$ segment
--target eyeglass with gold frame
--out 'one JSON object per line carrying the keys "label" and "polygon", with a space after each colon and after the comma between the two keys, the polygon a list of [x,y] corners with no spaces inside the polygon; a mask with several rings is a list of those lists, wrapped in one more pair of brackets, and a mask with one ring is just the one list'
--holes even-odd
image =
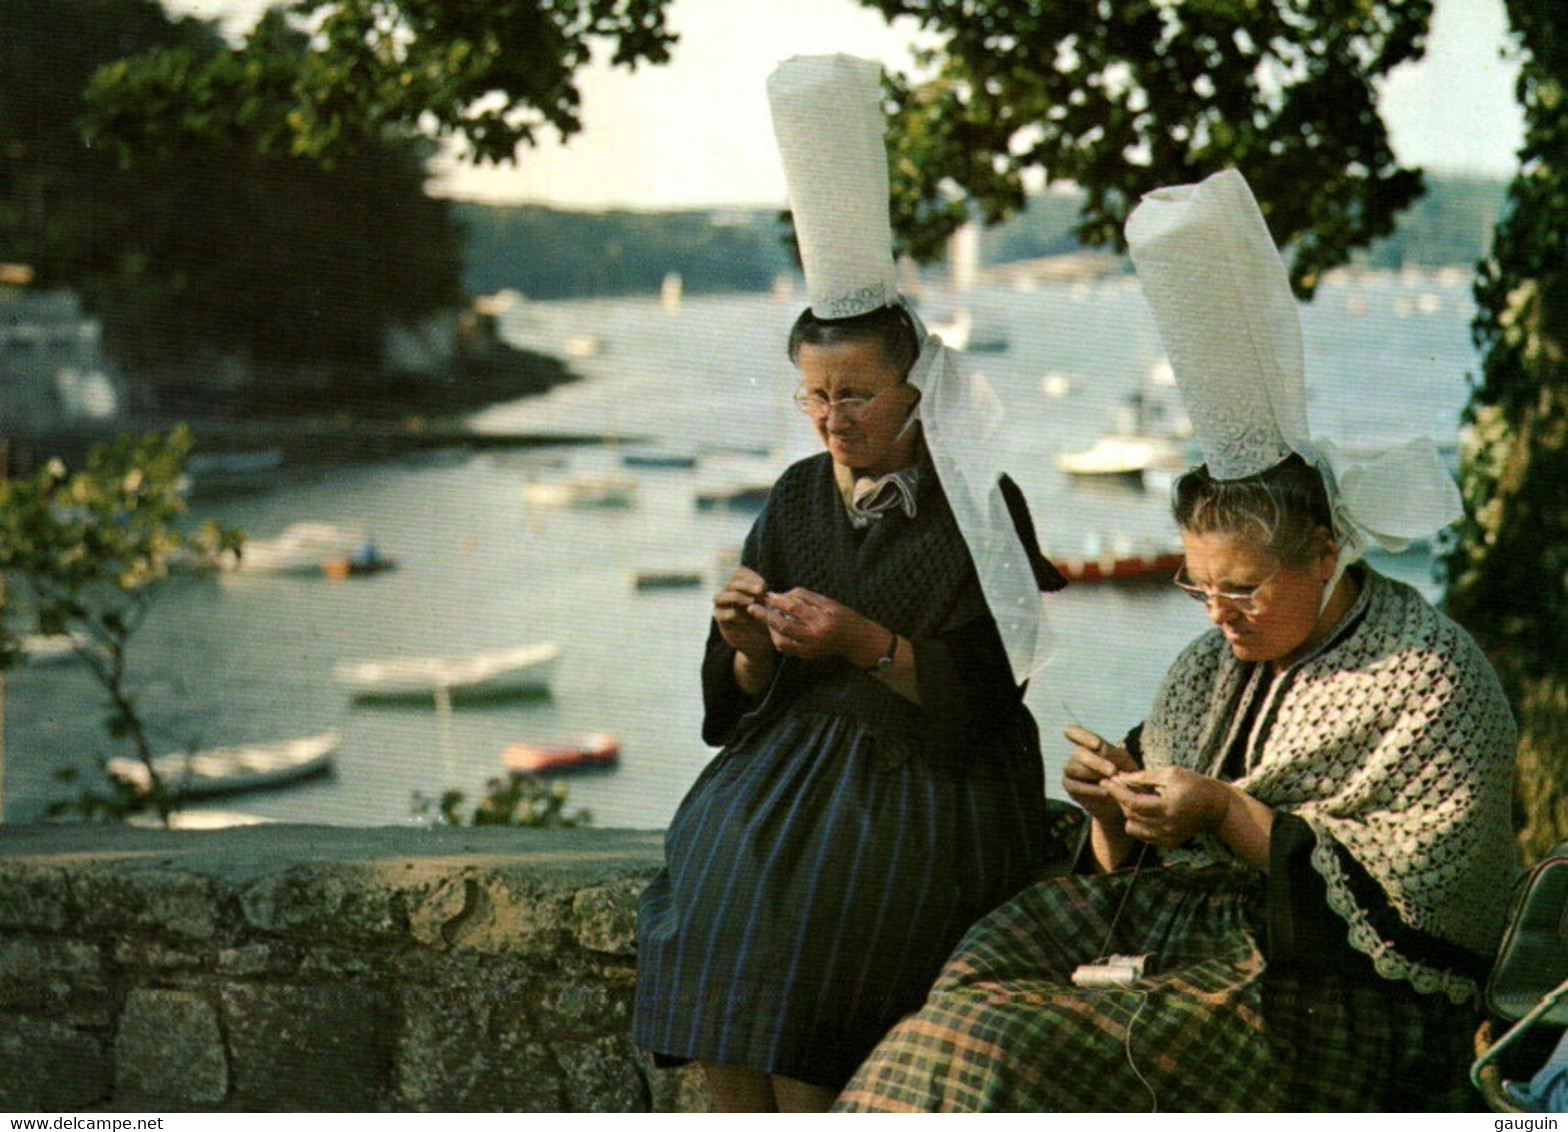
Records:
{"label": "eyeglass with gold frame", "polygon": [[1285,562],[1281,561],[1279,565],[1258,583],[1244,590],[1233,591],[1209,590],[1197,585],[1187,576],[1185,561],[1176,571],[1173,582],[1179,589],[1193,599],[1207,605],[1212,600],[1221,600],[1244,616],[1254,616],[1258,609],[1257,596],[1284,568]]}
{"label": "eyeglass with gold frame", "polygon": [[885,388],[870,396],[849,396],[830,399],[819,394],[812,394],[803,387],[796,389],[792,398],[797,408],[813,420],[825,420],[833,409],[838,409],[851,419],[858,419],[876,400],[892,390],[909,387],[903,383]]}

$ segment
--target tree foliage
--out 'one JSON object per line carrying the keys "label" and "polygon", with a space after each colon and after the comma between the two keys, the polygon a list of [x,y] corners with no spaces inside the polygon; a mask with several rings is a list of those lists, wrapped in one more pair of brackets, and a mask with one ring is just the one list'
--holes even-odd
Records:
{"label": "tree foliage", "polygon": [[[381,331],[389,322],[414,322],[460,301],[460,235],[443,202],[425,196],[424,149],[408,141],[366,144],[327,169],[312,161],[261,151],[248,131],[246,106],[228,102],[221,85],[191,92],[224,127],[169,134],[164,145],[125,166],[110,146],[87,143],[79,129],[90,81],[99,89],[127,56],[180,61],[189,68],[234,66],[232,55],[210,26],[193,20],[172,23],[154,0],[9,0],[0,6],[0,154],[0,260],[33,264],[42,287],[72,286],[104,321],[106,349],[136,376],[163,382],[171,395],[234,397],[210,382],[217,366],[234,360],[266,379],[258,391],[281,400],[291,392],[276,375],[309,367],[314,381],[349,381],[379,365]],[[309,55],[306,37],[273,20],[254,64],[265,73],[292,73]],[[148,103],[146,113],[165,121],[169,107]]]}
{"label": "tree foliage", "polygon": [[0,12],[0,154],[0,258],[34,266],[44,287],[107,274],[144,257],[146,244],[137,235],[157,212],[159,195],[152,175],[120,175],[112,153],[84,144],[76,128],[87,83],[98,66],[123,54],[179,45],[191,49],[209,49],[217,41],[198,24],[171,25],[154,0],[6,0]]}
{"label": "tree foliage", "polygon": [[[547,127],[564,139],[582,128],[575,74],[591,57],[596,41],[610,44],[612,64],[665,63],[675,39],[663,23],[666,0],[298,0],[270,12],[240,46],[211,55],[177,45],[115,63],[100,74],[90,90],[92,138],[136,157],[177,146],[192,136],[219,143],[243,139],[260,153],[314,158],[329,164],[389,136],[455,137],[478,162],[511,162],[520,145],[532,145]],[[309,30],[310,51],[290,55],[277,50],[293,27]]]}
{"label": "tree foliage", "polygon": [[1474,632],[1498,666],[1521,718],[1521,792],[1525,807],[1524,846],[1537,855],[1568,834],[1568,493],[1568,239],[1568,35],[1559,16],[1530,0],[1509,0],[1510,21],[1524,48],[1518,92],[1526,117],[1520,171],[1510,186],[1507,212],[1498,226],[1491,255],[1480,264],[1475,290],[1479,312],[1473,329],[1484,363],[1467,411],[1467,445],[1460,479],[1467,510],[1447,553],[1448,609]]}
{"label": "tree foliage", "polygon": [[1160,186],[1195,181],[1227,164],[1244,170],[1277,238],[1292,245],[1291,276],[1298,290],[1309,295],[1323,271],[1345,261],[1351,250],[1391,231],[1395,215],[1421,192],[1420,174],[1397,165],[1377,110],[1375,82],[1395,66],[1420,55],[1431,0],[1389,3],[1343,0],[861,0],[889,17],[908,16],[942,40],[923,60],[935,76],[918,84],[896,79],[891,90],[898,112],[892,134],[895,223],[916,258],[931,259],[951,232],[975,212],[993,222],[1022,208],[1028,178],[1078,183],[1087,194],[1078,233],[1089,245],[1123,248],[1122,224],[1143,193]]}
{"label": "tree foliage", "polygon": [[[78,655],[106,694],[104,728],[112,742],[125,744],[147,766],[153,785],[149,800],[166,814],[174,802],[159,785],[144,724],[127,678],[128,648],[172,566],[182,558],[198,560],[241,549],[241,533],[212,521],[193,534],[182,531],[178,523],[186,510],[180,480],[192,440],[184,428],[167,434],[125,435],[94,447],[82,468],[73,472],[58,458],[26,476],[0,481],[0,568],[8,582],[0,608],[0,669],[26,662],[21,640],[28,634],[70,635]],[[124,800],[88,793],[82,807],[86,816],[102,816]]]}

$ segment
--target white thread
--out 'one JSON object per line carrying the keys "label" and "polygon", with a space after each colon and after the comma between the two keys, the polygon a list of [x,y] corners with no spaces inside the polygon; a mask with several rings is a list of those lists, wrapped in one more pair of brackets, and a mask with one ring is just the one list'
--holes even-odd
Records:
{"label": "white thread", "polygon": [[1151,1113],[1158,1113],[1158,1098],[1156,1092],[1137,1066],[1132,1053],[1132,1029],[1133,1025],[1149,1000],[1149,992],[1145,990],[1138,990],[1133,992],[1140,998],[1139,1004],[1127,1024],[1125,1039],[1125,1053],[1130,1067],[1135,1075],[1148,1092],[1151,1099]]}

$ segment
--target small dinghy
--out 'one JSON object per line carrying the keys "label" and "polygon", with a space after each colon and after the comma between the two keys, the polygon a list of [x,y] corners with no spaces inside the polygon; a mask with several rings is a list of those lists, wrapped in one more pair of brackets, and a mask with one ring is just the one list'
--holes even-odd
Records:
{"label": "small dinghy", "polygon": [[478,700],[548,694],[555,665],[563,650],[559,643],[545,642],[454,658],[438,657],[394,657],[386,660],[342,661],[333,668],[333,679],[359,700]]}
{"label": "small dinghy", "polygon": [[546,742],[520,742],[509,745],[502,752],[502,763],[509,769],[533,775],[615,765],[619,759],[620,743],[617,737],[605,732],[592,732],[581,736]]}
{"label": "small dinghy", "polygon": [[[329,771],[341,737],[337,732],[329,732],[277,742],[220,748],[191,753],[175,753],[155,757],[152,766],[164,791],[183,797],[210,797],[276,787]],[[141,795],[150,791],[151,779],[146,766],[137,758],[113,757],[104,764],[108,774]]]}

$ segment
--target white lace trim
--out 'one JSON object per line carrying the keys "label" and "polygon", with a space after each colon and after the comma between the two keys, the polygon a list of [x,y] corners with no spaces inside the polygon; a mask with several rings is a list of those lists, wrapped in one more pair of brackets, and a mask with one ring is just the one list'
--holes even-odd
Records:
{"label": "white lace trim", "polygon": [[[1383,940],[1372,925],[1364,909],[1353,900],[1348,882],[1334,849],[1331,835],[1309,817],[1303,816],[1318,837],[1309,857],[1314,869],[1325,880],[1329,907],[1346,922],[1348,930],[1347,940],[1354,949],[1370,957],[1376,970],[1385,978],[1407,982],[1422,993],[1445,993],[1456,1004],[1472,1000],[1479,992],[1475,981],[1443,968],[1435,968],[1402,955],[1392,942]],[[1399,908],[1401,918],[1409,920],[1407,909]]]}

